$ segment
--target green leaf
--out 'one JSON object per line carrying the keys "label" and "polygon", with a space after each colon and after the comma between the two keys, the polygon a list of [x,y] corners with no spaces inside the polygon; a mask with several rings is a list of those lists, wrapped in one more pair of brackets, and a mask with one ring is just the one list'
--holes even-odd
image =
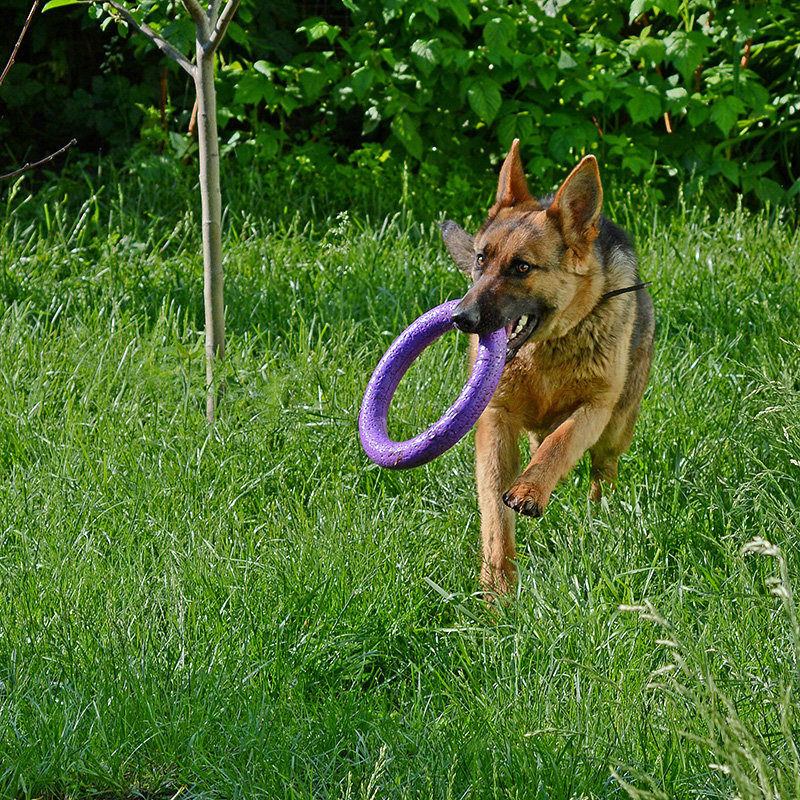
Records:
{"label": "green leaf", "polygon": [[759,113],[769,112],[767,107],[770,101],[770,95],[768,90],[754,80],[750,79],[744,79],[739,83],[738,95],[748,107]]}
{"label": "green leaf", "polygon": [[497,136],[504,148],[508,148],[515,137],[518,138],[523,142],[527,142],[531,137],[533,132],[533,121],[530,116],[526,114],[513,113],[505,116],[497,122]]}
{"label": "green leaf", "polygon": [[88,4],[89,0],[49,0],[42,9],[43,12],[51,10],[59,7],[82,4]]}
{"label": "green leaf", "polygon": [[514,32],[514,26],[512,21],[507,17],[495,17],[487,22],[483,30],[483,37],[490,51],[496,52],[504,50],[510,41]]}
{"label": "green leaf", "polygon": [[703,124],[709,117],[710,111],[703,98],[698,92],[691,96],[688,108],[687,119],[692,128],[696,128]]}
{"label": "green leaf", "polygon": [[325,38],[331,43],[335,40],[341,30],[338,26],[332,25],[323,19],[315,18],[305,21],[302,25],[297,28],[297,32],[305,32],[309,43]]}
{"label": "green leaf", "polygon": [[707,51],[708,38],[698,31],[687,32],[683,31],[674,31],[665,38],[664,43],[666,47],[667,56],[686,82],[689,82],[692,76],[703,60]]}
{"label": "green leaf", "polygon": [[435,39],[418,39],[412,43],[410,50],[413,55],[418,66],[425,75],[429,75],[437,64],[439,63],[441,51],[441,44],[439,40]]}
{"label": "green leaf", "polygon": [[630,7],[629,14],[629,24],[656,5],[657,0],[633,0]]}
{"label": "green leaf", "polygon": [[301,104],[299,100],[285,93],[279,97],[279,107],[288,115],[292,114]]}
{"label": "green leaf", "polygon": [[234,97],[234,103],[242,103],[246,105],[257,104],[263,101],[268,105],[274,104],[277,99],[275,88],[269,78],[251,71],[247,71],[241,75],[237,82]]}
{"label": "green leaf", "polygon": [[640,59],[655,65],[659,64],[664,60],[666,53],[666,47],[663,41],[650,36],[645,36],[641,37],[636,37],[626,40],[623,44],[628,49],[633,59]]}
{"label": "green leaf", "polygon": [[264,60],[257,60],[253,65],[253,70],[269,78],[271,78],[274,68],[270,63]]}
{"label": "green leaf", "polygon": [[[436,5],[432,3],[422,3],[421,6],[420,13],[424,13],[434,24],[438,24],[440,18],[439,11]],[[413,13],[409,18],[409,24],[413,25]]]}
{"label": "green leaf", "polygon": [[665,94],[666,100],[666,110],[674,114],[679,114],[685,111],[690,102],[689,93],[682,87],[676,87],[667,90]]}
{"label": "green leaf", "polygon": [[727,136],[737,120],[740,113],[745,112],[745,105],[739,98],[732,96],[725,96],[717,99],[714,103],[711,109],[711,119],[721,131],[723,135]]}
{"label": "green leaf", "polygon": [[511,114],[502,118],[497,125],[497,134],[500,141],[504,148],[509,146],[512,140],[517,137],[517,114]]}
{"label": "green leaf", "polygon": [[547,65],[548,66],[543,66],[537,70],[535,78],[545,91],[549,91],[554,86],[556,79],[556,71],[554,67]]}
{"label": "green leaf", "polygon": [[299,75],[299,81],[305,97],[303,98],[308,102],[312,102],[317,99],[328,81],[328,75],[317,68],[310,67],[301,71]]}
{"label": "green leaf", "polygon": [[726,159],[720,162],[720,170],[727,180],[734,184],[738,185],[739,179],[739,168],[737,162]]}
{"label": "green leaf", "polygon": [[393,119],[391,125],[391,130],[397,138],[414,158],[421,160],[423,152],[423,143],[416,126],[412,119],[405,112],[399,112]]}
{"label": "green leaf", "polygon": [[462,26],[468,28],[470,27],[471,19],[468,0],[440,0],[440,5],[450,10]]}
{"label": "green leaf", "polygon": [[637,123],[650,121],[655,119],[661,114],[662,110],[660,97],[657,91],[651,87],[646,88],[636,88],[631,90],[631,99],[626,103],[626,107],[631,117],[632,122]]}
{"label": "green leaf", "polygon": [[268,127],[262,129],[255,137],[255,144],[259,151],[261,156],[265,158],[272,158],[278,153],[280,136],[280,132]]}
{"label": "green leaf", "polygon": [[234,103],[253,104],[259,102],[262,96],[261,89],[261,79],[246,73],[239,80],[236,85],[234,96]]}
{"label": "green leaf", "polygon": [[633,150],[626,152],[622,159],[622,165],[624,169],[628,170],[637,176],[647,172],[651,165],[651,159],[645,157],[639,152]]}
{"label": "green leaf", "polygon": [[235,21],[231,21],[227,30],[227,36],[238,45],[245,47],[249,44],[249,39],[248,32]]}
{"label": "green leaf", "polygon": [[394,69],[398,62],[398,60],[393,52],[390,48],[382,48],[379,52],[386,63],[390,69]]}
{"label": "green leaf", "polygon": [[457,49],[452,54],[452,60],[457,69],[460,73],[470,73],[471,65],[475,63],[475,50]]}
{"label": "green leaf", "polygon": [[675,87],[667,90],[665,94],[668,99],[674,103],[681,103],[688,99],[688,93],[684,87]]}
{"label": "green leaf", "polygon": [[787,195],[784,190],[778,183],[771,179],[767,178],[760,178],[752,183],[752,189],[761,202],[769,202],[777,205],[782,203]]}
{"label": "green leaf", "polygon": [[381,115],[379,111],[376,107],[372,106],[365,111],[364,114],[362,126],[362,132],[364,135],[368,135],[376,129],[381,120]]}
{"label": "green leaf", "polygon": [[499,83],[488,77],[480,77],[471,83],[467,91],[467,99],[473,111],[485,122],[489,125],[494,120],[502,104],[502,99]]}
{"label": "green leaf", "polygon": [[366,98],[373,83],[375,72],[370,66],[362,66],[355,70],[350,77],[351,84],[357,99],[361,102]]}
{"label": "green leaf", "polygon": [[563,71],[566,70],[573,69],[578,66],[577,62],[573,59],[571,55],[565,51],[562,51],[559,57],[558,64],[558,68]]}

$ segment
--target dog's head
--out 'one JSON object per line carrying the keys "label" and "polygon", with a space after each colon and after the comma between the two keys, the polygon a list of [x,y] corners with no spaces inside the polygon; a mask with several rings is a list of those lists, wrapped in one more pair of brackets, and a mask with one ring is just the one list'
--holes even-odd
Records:
{"label": "dog's head", "polygon": [[454,312],[453,319],[455,326],[467,333],[484,334],[505,326],[508,338],[508,362],[528,340],[553,338],[564,334],[589,312],[598,299],[602,282],[600,265],[592,245],[598,234],[598,220],[602,203],[602,188],[595,156],[586,156],[568,176],[551,201],[534,200],[528,189],[519,155],[518,140],[514,141],[500,172],[496,200],[485,223],[474,237],[450,220],[440,225],[446,246],[459,267],[472,278],[473,284]]}

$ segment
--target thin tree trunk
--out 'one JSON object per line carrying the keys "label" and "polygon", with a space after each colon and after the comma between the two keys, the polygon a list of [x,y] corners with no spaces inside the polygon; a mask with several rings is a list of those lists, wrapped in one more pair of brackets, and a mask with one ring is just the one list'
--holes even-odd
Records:
{"label": "thin tree trunk", "polygon": [[214,421],[222,386],[216,373],[216,366],[225,356],[225,335],[221,225],[222,206],[221,201],[219,152],[214,79],[214,52],[208,52],[198,40],[197,51],[196,91],[197,97],[197,128],[199,151],[199,175],[202,209],[202,235],[204,270],[205,344],[207,393],[206,402],[206,414],[209,424]]}
{"label": "thin tree trunk", "polygon": [[227,0],[222,12],[218,13],[221,0],[211,0],[206,11],[199,0],[180,0],[196,26],[196,64],[192,64],[179,50],[144,23],[139,23],[120,0],[106,0],[132,26],[151,39],[154,44],[177,63],[193,78],[196,90],[197,134],[199,149],[199,179],[201,192],[204,277],[206,386],[206,414],[209,424],[214,422],[223,384],[215,370],[225,355],[225,334],[221,226],[222,209],[220,183],[220,166],[216,111],[216,98],[214,78],[214,55],[239,5],[241,0]]}

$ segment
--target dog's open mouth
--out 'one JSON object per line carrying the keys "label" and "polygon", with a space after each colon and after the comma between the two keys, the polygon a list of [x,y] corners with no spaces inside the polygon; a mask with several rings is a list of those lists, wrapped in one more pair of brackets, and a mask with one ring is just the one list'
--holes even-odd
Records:
{"label": "dog's open mouth", "polygon": [[541,319],[539,315],[530,314],[532,315],[524,315],[520,317],[512,323],[506,326],[507,344],[506,363],[510,362],[514,357],[522,346],[536,330],[539,326]]}

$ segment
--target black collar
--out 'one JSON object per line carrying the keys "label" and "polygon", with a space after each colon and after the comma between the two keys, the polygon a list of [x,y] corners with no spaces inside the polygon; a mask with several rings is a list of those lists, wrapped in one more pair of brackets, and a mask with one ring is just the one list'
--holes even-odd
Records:
{"label": "black collar", "polygon": [[652,281],[642,283],[608,292],[601,296],[600,301],[625,293],[640,290],[648,287],[652,285]]}

